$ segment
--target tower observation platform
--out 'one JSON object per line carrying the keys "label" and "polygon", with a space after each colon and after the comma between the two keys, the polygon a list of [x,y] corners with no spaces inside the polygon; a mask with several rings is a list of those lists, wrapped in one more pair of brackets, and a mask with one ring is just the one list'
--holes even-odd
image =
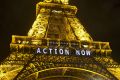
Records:
{"label": "tower observation platform", "polygon": [[85,29],[84,27],[76,16],[75,16],[77,12],[77,8],[78,7],[69,5],[69,0],[45,0],[36,4],[36,19],[33,24],[29,31],[27,36],[12,35],[12,40],[10,46],[10,53],[8,57],[0,64],[0,80],[120,80],[120,65],[111,58],[111,55],[112,51],[110,47],[109,42],[95,41],[94,41],[90,35]]}

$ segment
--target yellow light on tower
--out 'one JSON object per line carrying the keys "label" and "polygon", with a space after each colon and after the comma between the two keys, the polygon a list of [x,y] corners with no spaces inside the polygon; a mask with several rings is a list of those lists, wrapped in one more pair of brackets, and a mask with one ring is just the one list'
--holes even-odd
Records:
{"label": "yellow light on tower", "polygon": [[62,0],[60,1],[64,4],[68,4],[68,1],[70,0]]}
{"label": "yellow light on tower", "polygon": [[51,0],[44,0],[44,2],[48,2],[48,3],[53,1]]}
{"label": "yellow light on tower", "polygon": [[68,1],[70,0],[44,0],[44,2],[51,3],[49,2],[54,2],[61,3],[62,2],[64,4],[68,4]]}

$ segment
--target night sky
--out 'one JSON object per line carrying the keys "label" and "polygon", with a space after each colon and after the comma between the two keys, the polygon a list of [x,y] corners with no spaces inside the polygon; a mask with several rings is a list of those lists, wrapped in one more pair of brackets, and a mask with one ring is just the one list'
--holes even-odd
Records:
{"label": "night sky", "polygon": [[[113,59],[120,62],[120,0],[70,0],[70,4],[72,5],[76,5],[78,7],[78,11],[77,15],[76,15],[89,33],[95,41],[109,41],[112,49],[113,50],[112,55]],[[36,17],[35,13],[36,9],[36,3],[40,1],[41,0],[2,0],[0,3],[0,60],[4,59],[5,57],[9,55],[9,45],[11,41],[11,36],[14,35],[27,35],[27,33],[31,27]]]}

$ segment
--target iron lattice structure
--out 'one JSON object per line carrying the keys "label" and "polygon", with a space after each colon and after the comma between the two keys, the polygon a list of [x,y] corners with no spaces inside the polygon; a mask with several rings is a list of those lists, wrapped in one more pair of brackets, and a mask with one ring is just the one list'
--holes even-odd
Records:
{"label": "iron lattice structure", "polygon": [[[85,29],[81,23],[76,17],[75,15],[78,9],[74,6],[68,5],[68,0],[44,0],[43,2],[39,2],[36,7],[36,19],[28,33],[28,36],[21,36],[13,35],[12,37],[12,41],[10,45],[10,55],[1,63],[0,68],[0,80],[97,80],[119,80],[120,78],[120,65],[111,58],[111,53],[112,51],[109,45],[109,42],[106,42],[94,41]],[[65,48],[70,49],[72,54],[76,54],[74,52],[77,48],[81,49],[89,50],[93,53],[89,56],[85,56],[67,55],[55,54],[55,52],[51,52],[51,55],[49,52],[45,54],[36,54],[36,50],[38,47],[47,48],[45,49],[52,48],[57,49],[61,48]]]}

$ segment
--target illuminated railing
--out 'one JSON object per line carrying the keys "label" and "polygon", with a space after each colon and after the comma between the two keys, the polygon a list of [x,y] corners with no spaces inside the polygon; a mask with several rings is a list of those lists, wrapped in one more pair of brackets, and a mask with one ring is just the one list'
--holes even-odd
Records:
{"label": "illuminated railing", "polygon": [[109,42],[99,42],[95,41],[91,42],[83,41],[69,41],[57,39],[58,40],[50,39],[43,39],[37,40],[31,37],[25,36],[17,36],[13,35],[12,37],[11,48],[13,51],[18,49],[23,51],[24,50],[26,52],[30,52],[29,48],[30,50],[30,47],[32,51],[33,50],[38,47],[53,47],[51,46],[58,47],[63,47],[76,48],[74,49],[78,48],[83,49],[88,49],[92,51],[92,52],[97,54],[98,53],[103,54],[104,52],[106,56],[107,55],[111,54],[112,51],[109,45]]}

